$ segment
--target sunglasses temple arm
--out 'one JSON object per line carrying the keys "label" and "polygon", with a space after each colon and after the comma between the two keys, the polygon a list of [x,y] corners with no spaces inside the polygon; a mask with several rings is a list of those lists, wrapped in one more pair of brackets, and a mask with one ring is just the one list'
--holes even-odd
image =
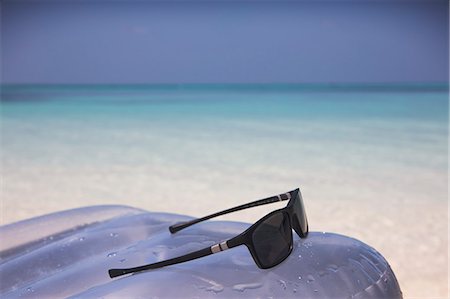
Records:
{"label": "sunglasses temple arm", "polygon": [[243,244],[233,241],[237,238],[233,238],[233,239],[216,244],[212,246],[178,257],[159,262],[136,267],[131,268],[117,269],[109,269],[108,272],[110,277],[112,278],[128,274],[154,269],[185,262],[189,261],[210,255],[216,253],[220,252],[225,250]]}
{"label": "sunglasses temple arm", "polygon": [[263,205],[272,203],[285,200],[289,200],[291,198],[291,194],[289,192],[278,195],[266,198],[249,203],[245,204],[216,213],[200,218],[185,222],[177,223],[169,227],[170,233],[175,233],[194,224],[216,217],[245,209]]}

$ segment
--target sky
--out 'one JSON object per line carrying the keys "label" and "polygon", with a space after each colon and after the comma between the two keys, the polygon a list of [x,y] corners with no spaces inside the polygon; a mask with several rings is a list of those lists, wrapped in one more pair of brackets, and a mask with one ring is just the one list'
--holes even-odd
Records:
{"label": "sky", "polygon": [[142,84],[153,83],[388,83],[448,82],[449,44],[448,1],[236,1],[73,1],[3,0],[1,4],[1,83],[12,83],[116,84],[125,83]]}

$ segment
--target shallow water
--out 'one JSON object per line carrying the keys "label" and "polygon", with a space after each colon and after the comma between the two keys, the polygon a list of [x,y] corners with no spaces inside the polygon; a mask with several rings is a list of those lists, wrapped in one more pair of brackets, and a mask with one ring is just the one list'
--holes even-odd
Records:
{"label": "shallow water", "polygon": [[[312,230],[335,231],[359,238],[380,250],[392,264],[406,295],[441,295],[446,289],[447,201],[448,97],[445,88],[376,88],[368,89],[352,87],[344,88],[273,86],[91,86],[3,87],[2,92],[1,130],[2,134],[2,175],[4,182],[2,190],[2,224],[54,211],[94,204],[125,204],[153,211],[162,211],[198,216],[298,187],[302,190]],[[230,216],[226,219],[252,222],[274,207],[267,207]],[[417,235],[423,236],[418,247]]]}

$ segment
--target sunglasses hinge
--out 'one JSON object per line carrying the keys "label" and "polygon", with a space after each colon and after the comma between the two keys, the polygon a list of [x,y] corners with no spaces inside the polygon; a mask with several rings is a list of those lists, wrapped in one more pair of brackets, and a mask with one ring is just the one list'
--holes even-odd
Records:
{"label": "sunglasses hinge", "polygon": [[291,199],[291,195],[289,192],[287,193],[277,195],[278,200],[281,201],[285,200],[289,200]]}

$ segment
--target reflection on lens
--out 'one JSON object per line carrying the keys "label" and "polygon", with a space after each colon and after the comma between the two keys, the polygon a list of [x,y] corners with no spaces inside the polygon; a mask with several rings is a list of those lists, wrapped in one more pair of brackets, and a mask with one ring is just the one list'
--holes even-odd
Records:
{"label": "reflection on lens", "polygon": [[252,237],[256,254],[263,267],[271,267],[279,263],[289,255],[291,248],[292,233],[289,218],[286,214],[280,212],[272,215],[260,224],[255,230]]}
{"label": "reflection on lens", "polygon": [[303,202],[302,197],[299,190],[299,192],[297,196],[300,197],[295,200],[294,208],[294,212],[302,231],[303,235],[306,235],[308,231],[307,230],[308,228],[307,219]]}

